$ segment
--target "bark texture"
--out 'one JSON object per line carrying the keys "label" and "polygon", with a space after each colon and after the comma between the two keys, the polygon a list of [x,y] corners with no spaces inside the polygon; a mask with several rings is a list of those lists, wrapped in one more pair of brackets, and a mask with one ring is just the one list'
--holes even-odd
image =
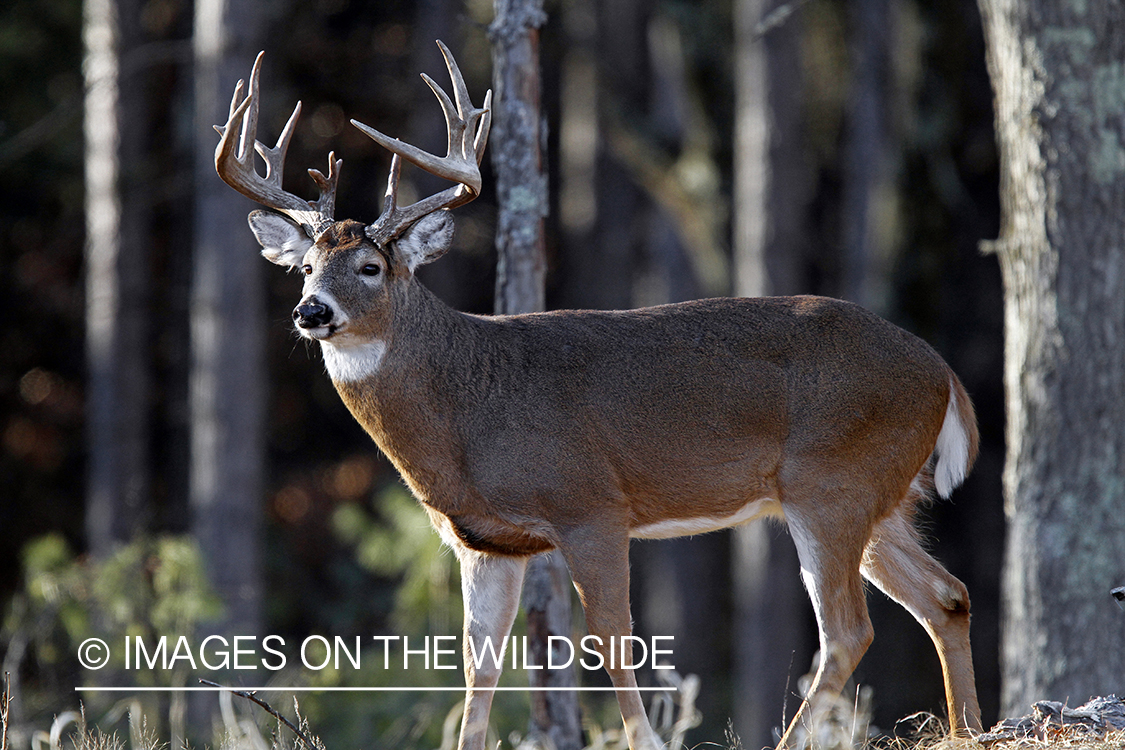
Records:
{"label": "bark texture", "polygon": [[[254,5],[240,0],[205,0],[196,4],[195,28],[196,118],[196,204],[194,274],[191,301],[192,373],[190,387],[191,452],[190,501],[192,530],[207,562],[212,584],[225,602],[225,618],[218,630],[247,636],[260,632],[262,589],[260,538],[264,481],[264,409],[266,381],[264,354],[265,307],[261,260],[245,223],[251,204],[233,193],[216,175],[213,158],[217,137],[211,125],[224,123],[235,81],[248,76],[260,43],[260,25]],[[271,118],[263,112],[260,140],[272,140]]]}
{"label": "bark texture", "polygon": [[[549,206],[545,162],[545,125],[540,102],[539,27],[547,20],[540,0],[495,0],[495,19],[489,30],[493,50],[494,72],[493,124],[490,142],[498,192],[498,213],[496,239],[498,255],[495,307],[497,315],[535,312],[545,310],[545,244],[544,221]],[[529,648],[535,664],[547,665],[548,636],[572,636],[570,575],[560,553],[538,555],[530,561],[525,577],[523,601],[527,616]],[[577,750],[584,746],[576,692],[532,692],[529,738],[555,750]],[[562,670],[528,670],[531,687],[570,687],[577,684],[574,668]]]}
{"label": "bark texture", "polygon": [[[801,272],[809,241],[805,208],[810,192],[808,167],[804,164],[799,91],[802,86],[798,48],[800,37],[800,17],[778,16],[786,4],[770,0],[740,0],[735,4],[736,54],[735,191],[733,229],[735,295],[743,296],[807,293]],[[734,682],[732,706],[735,730],[745,747],[766,747],[775,744],[774,728],[783,728],[800,704],[796,679],[807,671],[814,644],[809,634],[810,607],[800,579],[796,549],[788,535],[764,521],[735,528],[731,553],[731,573],[735,614],[732,635]]]}
{"label": "bark texture", "polygon": [[130,76],[127,58],[143,41],[136,20],[140,14],[140,5],[132,0],[88,0],[84,3],[86,183],[86,276],[87,442],[89,454],[86,513],[87,542],[94,557],[105,557],[146,526],[150,490],[148,408],[150,384],[148,337],[149,257],[146,234],[150,213],[142,176],[146,141],[144,127],[147,120],[144,87],[139,85],[135,65]]}
{"label": "bark texture", "polygon": [[1120,647],[1121,615],[1108,593],[1125,577],[1125,397],[1125,58],[1125,6],[1111,1],[1058,3],[1035,0],[980,0],[996,103],[996,124],[1001,153],[1002,229],[994,248],[1002,269],[1005,296],[1007,424],[1008,451],[1004,479],[1008,537],[1003,583],[1002,714],[1020,715],[1032,701],[1050,699],[1081,703],[1091,696],[1120,692],[1125,671],[1125,651]]}
{"label": "bark texture", "polygon": [[499,201],[496,240],[498,252],[497,285],[495,299],[496,312],[502,314],[542,311],[545,307],[545,254],[544,221],[548,208],[543,138],[545,123],[540,109],[539,28],[546,20],[540,0],[496,0],[494,21],[489,30],[494,52],[494,92],[491,146]]}

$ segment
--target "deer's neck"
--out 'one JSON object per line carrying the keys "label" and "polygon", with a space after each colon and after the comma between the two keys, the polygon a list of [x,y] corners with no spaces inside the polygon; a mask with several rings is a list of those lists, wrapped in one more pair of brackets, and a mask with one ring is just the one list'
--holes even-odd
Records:
{"label": "deer's neck", "polygon": [[435,498],[442,498],[441,505],[456,505],[467,489],[460,486],[463,464],[461,418],[483,395],[489,369],[490,347],[480,332],[489,323],[450,309],[417,282],[412,282],[413,288],[396,300],[390,337],[385,341],[375,341],[362,345],[370,349],[364,365],[354,365],[353,371],[367,370],[361,378],[341,378],[339,367],[332,373],[335,386],[347,408],[394,464],[419,498],[446,513],[455,513],[457,507],[439,507]]}

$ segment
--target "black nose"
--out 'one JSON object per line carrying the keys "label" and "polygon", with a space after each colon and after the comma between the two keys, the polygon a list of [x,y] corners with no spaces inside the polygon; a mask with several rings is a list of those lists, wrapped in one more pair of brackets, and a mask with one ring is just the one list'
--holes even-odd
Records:
{"label": "black nose", "polygon": [[333,315],[332,309],[314,297],[304,301],[295,308],[292,315],[297,326],[304,329],[311,329],[327,325],[331,322]]}

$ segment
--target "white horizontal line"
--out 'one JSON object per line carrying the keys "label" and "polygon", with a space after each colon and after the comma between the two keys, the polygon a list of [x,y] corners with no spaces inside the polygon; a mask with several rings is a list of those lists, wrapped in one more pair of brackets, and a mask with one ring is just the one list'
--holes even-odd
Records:
{"label": "white horizontal line", "polygon": [[[227,691],[250,692],[465,692],[468,688],[463,687],[292,687],[263,686],[241,687],[236,686],[226,687],[198,686],[192,687],[147,687],[103,686],[101,687],[74,687],[75,692],[212,692]],[[616,691],[615,687],[495,687],[493,688],[472,688],[477,692],[554,692],[559,691],[582,692],[607,692]],[[635,689],[642,692],[665,691],[669,692],[677,690],[672,687],[639,687]]]}

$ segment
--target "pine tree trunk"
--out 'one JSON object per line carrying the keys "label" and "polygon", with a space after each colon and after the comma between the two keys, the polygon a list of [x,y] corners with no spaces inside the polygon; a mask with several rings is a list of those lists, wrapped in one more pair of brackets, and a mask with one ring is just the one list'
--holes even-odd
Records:
{"label": "pine tree trunk", "polygon": [[[540,106],[539,28],[546,20],[541,0],[495,0],[495,19],[489,30],[493,47],[494,77],[493,119],[491,145],[499,202],[496,238],[498,261],[495,301],[496,314],[511,314],[541,311],[545,308],[545,250],[544,221],[548,208],[543,122]],[[529,650],[533,663],[546,666],[549,635],[571,637],[570,578],[565,564],[559,552],[535,556],[530,562],[525,578],[523,597],[528,626]],[[584,746],[576,692],[535,691],[531,695],[530,738],[556,750],[578,750]],[[564,670],[528,670],[531,687],[569,687],[577,684],[573,668]]]}
{"label": "pine tree trunk", "polygon": [[[809,291],[800,281],[808,241],[804,209],[809,195],[808,170],[802,166],[799,69],[800,17],[789,17],[782,24],[766,29],[762,25],[781,4],[770,0],[740,0],[736,5],[736,134],[733,232],[735,291],[737,295],[795,294]],[[801,584],[796,551],[791,539],[763,521],[735,529],[731,557],[734,616],[732,647],[734,670],[733,710],[735,730],[745,748],[773,746],[773,728],[783,728],[798,706],[797,679],[808,670],[813,643],[808,636],[811,609]]]}
{"label": "pine tree trunk", "polygon": [[[245,223],[250,203],[233,195],[215,174],[213,156],[218,137],[211,126],[224,123],[235,81],[247,77],[260,43],[256,5],[242,0],[202,0],[195,5],[196,203],[194,274],[191,302],[192,368],[190,390],[191,448],[190,504],[192,532],[200,546],[213,585],[225,604],[224,622],[217,625],[215,633],[251,635],[261,632],[262,588],[260,542],[264,478],[264,407],[266,384],[264,354],[265,306],[261,260]],[[263,130],[270,130],[270,118],[263,112]]]}
{"label": "pine tree trunk", "polygon": [[498,261],[495,307],[498,315],[542,311],[545,307],[545,250],[544,221],[548,207],[543,130],[545,126],[540,107],[539,28],[546,20],[541,0],[496,0],[494,21],[489,30],[494,52],[494,109],[491,143],[499,203],[496,238]]}
{"label": "pine tree trunk", "polygon": [[1042,0],[980,0],[996,103],[996,124],[1001,153],[1002,229],[994,245],[1002,269],[1005,293],[1007,424],[1008,453],[1004,479],[1008,537],[1003,583],[1002,712],[1008,716],[1026,713],[1032,700],[1050,699],[1079,704],[1091,696],[1120,692],[1125,671],[1125,649],[1120,648],[1121,614],[1108,594],[1125,576],[1125,352],[1125,76],[1124,8],[1117,2],[1055,3]]}
{"label": "pine tree trunk", "polygon": [[129,0],[86,0],[84,7],[86,97],[84,122],[86,142],[86,314],[88,487],[86,509],[87,542],[94,557],[104,557],[145,527],[150,493],[148,407],[151,374],[148,345],[149,296],[147,230],[150,213],[141,175],[145,145],[145,89],[128,72],[122,60],[143,41],[135,24],[140,15],[140,3]]}

